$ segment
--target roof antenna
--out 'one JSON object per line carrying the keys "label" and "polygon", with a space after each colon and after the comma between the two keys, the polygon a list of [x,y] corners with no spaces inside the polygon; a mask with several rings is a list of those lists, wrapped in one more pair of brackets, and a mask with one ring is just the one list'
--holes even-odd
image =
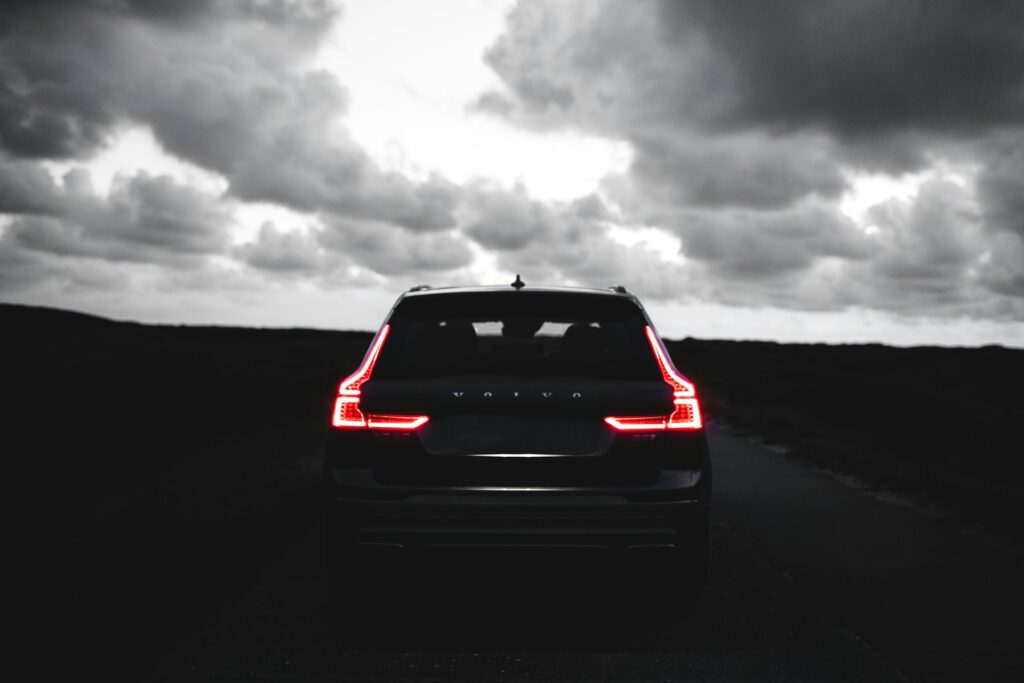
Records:
{"label": "roof antenna", "polygon": [[526,285],[521,279],[519,274],[517,274],[515,281],[510,285],[518,291]]}

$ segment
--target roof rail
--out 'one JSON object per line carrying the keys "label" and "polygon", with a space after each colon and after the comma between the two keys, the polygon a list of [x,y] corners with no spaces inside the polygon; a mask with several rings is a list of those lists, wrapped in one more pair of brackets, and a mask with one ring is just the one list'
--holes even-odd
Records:
{"label": "roof rail", "polygon": [[623,294],[627,294],[629,293],[625,287],[621,285],[615,285],[607,287],[610,290],[619,293]]}
{"label": "roof rail", "polygon": [[423,291],[433,288],[429,285],[425,284],[421,284],[412,287],[407,290],[407,293]]}

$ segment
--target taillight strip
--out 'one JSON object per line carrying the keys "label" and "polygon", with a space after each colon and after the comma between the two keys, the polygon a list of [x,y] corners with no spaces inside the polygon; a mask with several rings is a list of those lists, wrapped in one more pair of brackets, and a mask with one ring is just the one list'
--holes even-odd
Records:
{"label": "taillight strip", "polygon": [[377,429],[413,430],[418,428],[430,421],[428,416],[395,415],[385,415],[371,414],[367,416],[368,429]]}
{"label": "taillight strip", "polygon": [[647,325],[644,329],[665,381],[674,387],[675,396],[695,396],[695,387],[675,369],[662,342],[651,326]]}
{"label": "taillight strip", "polygon": [[702,419],[694,385],[675,369],[662,342],[651,326],[646,325],[645,332],[665,382],[671,386],[673,391],[673,410],[668,415],[652,416],[620,416],[606,417],[605,422],[619,431],[646,431],[672,429],[677,430],[697,430],[703,428]]}
{"label": "taillight strip", "polygon": [[370,378],[384,343],[390,331],[390,324],[385,324],[376,335],[360,366],[355,372],[340,383],[337,398],[334,405],[331,422],[333,427],[341,429],[368,429],[413,430],[419,428],[429,420],[429,416],[415,415],[383,415],[373,414],[365,415],[360,409],[361,386]]}
{"label": "taillight strip", "polygon": [[606,417],[605,422],[616,429],[622,431],[639,431],[662,430],[666,429],[666,418],[663,416],[655,416],[651,417]]}

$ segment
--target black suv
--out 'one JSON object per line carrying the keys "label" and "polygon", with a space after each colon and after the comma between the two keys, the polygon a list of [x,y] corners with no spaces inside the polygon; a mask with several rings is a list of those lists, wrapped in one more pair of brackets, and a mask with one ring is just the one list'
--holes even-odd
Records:
{"label": "black suv", "polygon": [[707,520],[711,488],[709,453],[695,386],[677,371],[638,299],[624,289],[526,288],[518,278],[512,287],[414,288],[398,298],[355,373],[341,381],[334,405],[325,458],[328,571],[339,577],[351,568],[359,549],[384,548],[412,550],[440,546],[518,547],[523,546],[604,548],[665,557],[694,586],[703,582],[707,564]]}

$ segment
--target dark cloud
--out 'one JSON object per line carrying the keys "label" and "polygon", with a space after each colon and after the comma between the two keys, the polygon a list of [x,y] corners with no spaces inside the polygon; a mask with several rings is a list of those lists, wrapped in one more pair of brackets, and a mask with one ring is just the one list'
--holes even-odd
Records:
{"label": "dark cloud", "polygon": [[913,203],[891,200],[872,208],[868,216],[880,230],[878,234],[886,247],[881,257],[874,265],[875,272],[890,279],[903,280],[904,284],[923,283],[928,290],[943,286],[956,287],[961,280],[963,271],[977,260],[983,248],[980,239],[979,217],[972,206],[968,192],[962,187],[949,181],[931,181],[922,185]]}
{"label": "dark cloud", "polygon": [[0,145],[12,154],[35,158],[71,158],[83,156],[104,144],[117,125],[131,114],[140,87],[158,90],[158,85],[168,86],[170,79],[146,82],[148,67],[163,60],[169,75],[175,74],[175,52],[184,53],[180,44],[168,55],[167,40],[152,40],[163,36],[180,35],[165,24],[175,24],[194,16],[207,14],[212,3],[186,2],[122,2],[93,0],[82,2],[25,2],[5,3],[0,15],[4,29],[0,34]]}
{"label": "dark cloud", "polygon": [[834,208],[821,202],[779,211],[693,211],[675,225],[696,279],[707,285],[707,298],[739,306],[765,306],[812,310],[840,310],[853,306],[917,315],[985,317],[1004,319],[1024,318],[1024,299],[1006,299],[1021,296],[1020,284],[1024,281],[1024,261],[1015,260],[1024,250],[1014,234],[1002,233],[997,240],[987,240],[978,207],[968,186],[941,180],[923,182],[914,198],[889,200],[868,210],[871,231],[864,232]]}
{"label": "dark cloud", "polygon": [[27,288],[43,279],[42,266],[43,256],[39,254],[20,249],[10,244],[10,240],[5,233],[0,232],[0,292],[7,293]]}
{"label": "dark cloud", "polygon": [[917,0],[893,3],[885,0],[805,2],[772,1],[751,3],[740,0],[665,0],[661,5],[665,21],[664,41],[671,46],[696,34],[713,46],[734,96],[728,109],[721,110],[722,122],[732,125],[822,126],[844,135],[859,136],[911,128],[971,133],[1006,124],[1018,124],[1024,117],[1024,7],[1019,2],[952,0],[939,3]]}
{"label": "dark cloud", "polygon": [[837,287],[857,303],[874,308],[921,314],[1019,319],[1024,318],[1024,300],[1020,286],[1024,272],[1024,261],[1015,260],[1024,251],[1016,235],[1002,233],[990,240],[983,223],[983,216],[968,186],[941,180],[932,180],[921,185],[916,196],[909,200],[893,199],[872,208],[868,213],[877,230],[871,237],[878,247],[871,259],[847,267]]}
{"label": "dark cloud", "polygon": [[249,0],[245,2],[193,2],[180,7],[164,2],[101,2],[53,5],[37,12],[23,6],[0,43],[0,143],[11,155],[41,158],[81,158],[104,144],[121,125],[145,125],[168,152],[225,176],[237,197],[280,203],[301,211],[325,211],[430,231],[452,227],[457,188],[437,176],[422,183],[379,169],[361,148],[350,139],[340,123],[349,97],[332,76],[309,69],[317,47],[337,13],[329,2]]}
{"label": "dark cloud", "polygon": [[1018,135],[998,138],[995,142],[986,145],[978,180],[979,194],[984,206],[988,225],[994,229],[1012,231],[1024,238],[1024,130]]}
{"label": "dark cloud", "polygon": [[[488,62],[505,80],[522,106],[537,117],[564,118],[620,129],[624,123],[646,128],[686,121],[707,129],[767,127],[782,131],[816,126],[852,137],[893,133],[909,128],[970,133],[1020,122],[1024,115],[1024,6],[1016,2],[958,0],[939,3],[917,0],[895,3],[878,0],[852,3],[841,0],[814,2],[719,0],[663,0],[656,4],[617,0],[553,5],[532,0],[524,0],[511,12],[506,33],[487,54]],[[502,100],[491,95],[485,101],[492,104]]]}
{"label": "dark cloud", "polygon": [[47,214],[55,212],[58,208],[60,200],[57,189],[50,174],[41,166],[36,163],[28,161],[7,159],[0,155],[0,213],[17,214]]}
{"label": "dark cloud", "polygon": [[618,284],[628,284],[632,290],[642,295],[660,298],[688,298],[695,293],[686,287],[687,273],[669,259],[675,254],[664,254],[657,248],[642,243],[628,244],[613,237],[614,217],[598,196],[590,195],[571,202],[544,203],[533,199],[520,188],[505,190],[497,188],[477,187],[466,193],[467,212],[466,234],[483,247],[496,252],[499,266],[503,271],[520,273],[528,282],[565,283],[602,287]]}
{"label": "dark cloud", "polygon": [[[473,260],[468,242],[453,230],[460,189],[438,175],[419,182],[379,168],[345,130],[342,118],[348,106],[348,94],[333,77],[310,67],[321,40],[338,15],[334,4],[325,1],[273,0],[166,2],[155,0],[95,0],[90,2],[12,3],[0,12],[0,209],[8,215],[0,247],[8,271],[3,282],[10,287],[77,277],[101,262],[129,272],[144,264],[165,267],[167,278],[185,269],[194,283],[222,288],[226,275],[212,267],[212,256],[238,259],[259,273],[345,282],[356,257],[369,271],[391,275],[457,269]],[[228,193],[208,193],[163,177],[144,174],[118,179],[108,196],[95,192],[86,173],[75,170],[56,181],[38,160],[69,162],[88,159],[125,128],[145,126],[167,153],[225,177]],[[236,200],[272,202],[316,216],[305,230],[281,230],[266,224],[252,242],[233,247],[231,237]]]}
{"label": "dark cloud", "polygon": [[[484,94],[478,106],[530,126],[582,128],[635,143],[639,166],[656,165],[668,155],[663,149],[656,159],[643,158],[660,145],[680,150],[679,141],[694,146],[678,160],[667,159],[672,170],[706,154],[701,139],[742,134],[750,140],[770,140],[778,150],[790,144],[800,148],[823,135],[833,138],[828,164],[894,173],[921,168],[932,161],[927,148],[945,138],[968,139],[1008,127],[1019,127],[1024,119],[1024,4],[1009,2],[903,2],[827,0],[823,2],[680,0],[640,3],[623,0],[557,3],[521,0],[510,14],[506,31],[487,53],[487,62],[508,86],[508,92]],[[745,170],[726,159],[710,159],[725,176]],[[735,201],[743,200],[741,185]]]}
{"label": "dark cloud", "polygon": [[124,15],[144,18],[150,20],[179,23],[189,19],[206,15],[218,4],[218,0],[47,0],[43,2],[36,0],[7,0],[4,7],[9,17],[17,19],[37,17],[48,12],[66,12],[70,10]]}
{"label": "dark cloud", "polygon": [[[478,108],[535,129],[578,129],[630,143],[635,156],[627,173],[606,177],[601,189],[620,207],[620,224],[661,226],[680,237],[689,283],[710,299],[734,304],[824,309],[864,306],[912,313],[1024,317],[1016,297],[1024,271],[1015,260],[1024,226],[1024,5],[1006,2],[814,2],[685,0],[644,3],[614,0],[555,3],[520,0],[486,59],[507,88],[482,95]],[[865,232],[838,209],[857,172],[890,173],[957,167],[964,184],[928,181],[911,200],[894,200],[869,212],[874,231]],[[534,230],[537,243],[565,233],[562,216],[554,229]],[[511,246],[524,247],[497,232]]]}
{"label": "dark cloud", "polygon": [[470,202],[471,214],[464,231],[483,247],[499,251],[520,249],[538,240],[544,241],[556,231],[555,219],[550,210],[543,204],[530,198],[522,187],[512,191],[478,188]]}
{"label": "dark cloud", "polygon": [[5,236],[0,236],[0,290],[6,298],[13,293],[43,289],[51,293],[51,300],[61,301],[61,295],[70,292],[107,292],[116,294],[132,287],[132,277],[121,268],[111,268],[109,263],[103,260],[86,257],[67,257],[13,247]]}
{"label": "dark cloud", "polygon": [[458,199],[458,188],[438,175],[417,183],[398,173],[381,171],[362,150],[348,138],[324,139],[330,135],[331,124],[328,120],[311,121],[301,118],[275,132],[275,137],[252,149],[231,179],[231,189],[240,199],[276,202],[300,211],[325,211],[354,218],[388,222],[415,230],[431,231],[451,228],[454,224],[454,212]]}
{"label": "dark cloud", "polygon": [[44,190],[51,202],[35,215],[20,215],[11,220],[4,233],[4,249],[24,249],[59,256],[83,256],[118,261],[161,263],[179,266],[198,265],[209,255],[224,253],[229,243],[231,212],[220,198],[180,184],[168,177],[141,175],[117,181],[107,198],[93,192],[88,176],[83,172],[71,172],[65,176],[62,188],[53,183]]}
{"label": "dark cloud", "polygon": [[470,265],[473,260],[473,253],[466,239],[455,230],[436,232],[418,233],[383,223],[333,218],[327,221],[326,229],[318,234],[320,243],[331,252],[343,255],[358,264],[384,276],[416,275],[438,271],[449,271]]}
{"label": "dark cloud", "polygon": [[0,147],[16,156],[32,158],[66,158],[87,154],[104,142],[115,121],[114,113],[101,101],[91,102],[89,97],[72,80],[72,76],[58,66],[45,64],[35,73],[25,73],[9,63],[8,39],[0,37]]}
{"label": "dark cloud", "polygon": [[[339,11],[326,0],[85,0],[81,2],[8,2],[0,10],[0,288],[114,288],[156,271],[164,288],[244,289],[269,278],[304,279],[325,286],[468,278],[483,263],[521,274],[529,281],[604,286],[620,283],[648,298],[820,310],[859,306],[916,314],[1024,319],[1024,6],[1001,2],[790,2],[578,0],[555,3],[520,0],[486,59],[507,87],[480,95],[477,108],[535,130],[568,129],[628,143],[634,155],[627,171],[606,177],[598,192],[575,201],[540,201],[524,191],[475,182],[460,188],[437,174],[415,179],[379,167],[345,129],[349,94],[335,78],[314,68],[315,56]],[[117,178],[109,192],[95,190],[82,165],[126,129],[146,128],[164,152],[222,177],[223,191],[208,191],[150,172]],[[916,195],[875,206],[860,226],[838,209],[858,172],[900,173],[935,168]],[[235,211],[240,202],[272,202],[300,213],[264,224],[247,244],[234,243]],[[963,182],[941,180],[952,167]]]}
{"label": "dark cloud", "polygon": [[[505,32],[484,56],[487,63],[507,83],[509,93],[485,93],[477,103],[486,110],[510,112],[523,123],[542,126],[582,124],[591,129],[619,133],[625,130],[643,130],[655,135],[665,121],[690,121],[699,110],[709,105],[721,88],[712,89],[688,80],[699,71],[696,65],[709,61],[707,47],[697,42],[679,43],[677,52],[660,40],[659,18],[655,5],[624,2],[595,2],[585,1],[554,3],[521,0],[508,15]],[[701,94],[685,101],[686,111],[675,109],[670,103],[688,86]]]}
{"label": "dark cloud", "polygon": [[724,125],[725,113],[738,106],[735,76],[728,71],[718,49],[697,26],[667,23],[657,4],[621,2],[555,4],[523,1],[511,12],[507,30],[487,54],[487,61],[509,86],[509,94],[486,93],[478,103],[479,107],[529,126],[583,128],[632,143],[635,156],[631,174],[658,202],[699,205],[783,207],[809,195],[838,195],[847,185],[840,168],[842,152],[830,138],[815,130],[790,127]]}
{"label": "dark cloud", "polygon": [[758,134],[722,136],[711,139],[682,135],[653,138],[639,137],[634,141],[635,159],[631,172],[636,182],[644,186],[646,192],[660,203],[695,206],[736,206],[774,208],[786,206],[809,194],[836,197],[847,185],[835,161],[834,150],[827,139],[806,137],[793,139],[771,137]]}
{"label": "dark cloud", "polygon": [[682,239],[684,255],[706,265],[713,274],[732,280],[750,282],[755,288],[758,281],[808,270],[820,259],[831,258],[858,260],[868,258],[874,250],[869,239],[847,218],[832,208],[817,204],[772,212],[731,211],[697,212],[686,215],[675,229]]}
{"label": "dark cloud", "polygon": [[1003,319],[1024,318],[1024,301],[1008,301],[1001,296],[1018,296],[1024,277],[1024,261],[1016,261],[1024,247],[1005,232],[1006,245],[993,251],[996,243],[987,243],[980,213],[968,186],[935,179],[924,183],[913,198],[889,200],[867,212],[872,229],[865,231],[824,198],[776,209],[704,207],[662,212],[656,224],[672,231],[681,241],[680,253],[665,250],[668,242],[635,241],[628,236],[638,226],[624,226],[621,218],[594,195],[575,202],[539,202],[521,191],[479,187],[468,195],[466,234],[498,256],[497,266],[506,271],[522,273],[526,281],[604,286],[622,282],[644,297],[680,301],[712,301],[745,307],[765,306],[816,311],[834,311],[855,306],[919,315],[990,317]]}
{"label": "dark cloud", "polygon": [[315,237],[308,232],[296,230],[285,232],[279,230],[270,222],[262,224],[256,241],[241,246],[235,250],[236,257],[256,268],[279,273],[307,275],[319,272],[323,268],[324,254]]}
{"label": "dark cloud", "polygon": [[1014,234],[1005,233],[994,236],[989,251],[984,255],[979,274],[980,283],[991,292],[1016,298],[1016,311],[1024,307],[1024,236]]}

